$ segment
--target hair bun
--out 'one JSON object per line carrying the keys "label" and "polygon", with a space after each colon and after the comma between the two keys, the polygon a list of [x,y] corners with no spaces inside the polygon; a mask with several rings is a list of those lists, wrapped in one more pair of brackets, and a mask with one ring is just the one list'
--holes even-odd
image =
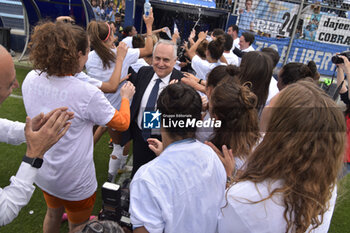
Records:
{"label": "hair bun", "polygon": [[234,65],[227,65],[226,67],[226,71],[229,75],[233,77],[234,76],[238,75],[240,71],[239,72],[239,67],[238,67]]}
{"label": "hair bun", "polygon": [[257,98],[255,94],[251,91],[250,92],[250,88],[244,85],[243,84],[240,88],[239,92],[240,98],[241,103],[248,109],[252,109],[256,107],[257,103]]}

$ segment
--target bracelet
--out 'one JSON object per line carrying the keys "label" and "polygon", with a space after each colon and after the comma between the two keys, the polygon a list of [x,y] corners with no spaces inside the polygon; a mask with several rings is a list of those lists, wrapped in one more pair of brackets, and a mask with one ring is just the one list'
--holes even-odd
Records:
{"label": "bracelet", "polygon": [[201,78],[198,82],[200,85],[203,80],[204,79],[202,79]]}
{"label": "bracelet", "polygon": [[145,35],[148,37],[152,37],[152,35]]}

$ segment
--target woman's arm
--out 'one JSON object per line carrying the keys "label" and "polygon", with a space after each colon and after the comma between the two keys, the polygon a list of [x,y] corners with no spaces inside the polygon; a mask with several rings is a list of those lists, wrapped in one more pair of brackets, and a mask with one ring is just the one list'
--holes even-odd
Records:
{"label": "woman's arm", "polygon": [[124,42],[120,42],[118,47],[117,48],[117,54],[115,67],[113,72],[110,78],[107,82],[103,82],[100,88],[104,93],[112,93],[116,92],[120,83],[120,79],[123,62],[126,55],[128,49],[126,44]]}

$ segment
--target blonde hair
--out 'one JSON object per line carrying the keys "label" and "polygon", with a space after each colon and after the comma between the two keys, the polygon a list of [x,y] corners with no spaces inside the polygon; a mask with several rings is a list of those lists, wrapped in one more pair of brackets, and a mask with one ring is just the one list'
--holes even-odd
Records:
{"label": "blonde hair", "polygon": [[238,182],[247,180],[258,183],[268,180],[283,180],[282,187],[273,190],[268,197],[258,202],[271,198],[276,192],[282,195],[285,208],[284,217],[287,223],[286,233],[291,231],[299,233],[304,232],[309,228],[316,229],[323,221],[322,215],[326,212],[342,164],[346,135],[346,126],[343,114],[334,101],[312,82],[306,80],[302,80],[296,83],[289,85],[280,93],[275,105],[272,110],[267,132],[263,140],[248,159],[246,168],[238,178]]}

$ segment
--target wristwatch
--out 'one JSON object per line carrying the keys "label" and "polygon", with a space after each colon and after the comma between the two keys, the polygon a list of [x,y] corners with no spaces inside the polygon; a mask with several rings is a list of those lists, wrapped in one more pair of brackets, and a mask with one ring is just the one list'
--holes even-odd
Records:
{"label": "wristwatch", "polygon": [[33,158],[27,157],[25,154],[22,160],[24,162],[29,163],[32,167],[36,168],[40,168],[42,166],[43,160],[44,159],[38,158]]}

